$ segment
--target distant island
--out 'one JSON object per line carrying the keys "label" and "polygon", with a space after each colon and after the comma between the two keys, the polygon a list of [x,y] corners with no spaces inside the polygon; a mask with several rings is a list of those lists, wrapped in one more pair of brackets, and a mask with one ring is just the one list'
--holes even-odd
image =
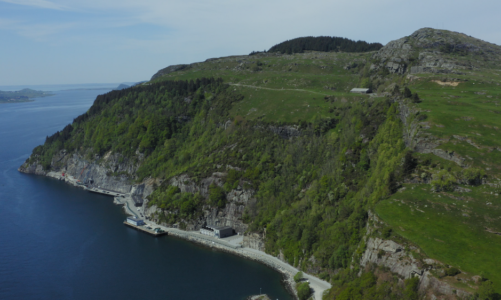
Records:
{"label": "distant island", "polygon": [[141,82],[137,82],[130,85],[126,84],[123,83],[119,85],[119,86],[114,89],[115,90],[120,90],[127,89],[127,88],[135,86],[143,83],[147,81],[139,81]]}
{"label": "distant island", "polygon": [[53,94],[50,92],[38,91],[27,88],[19,91],[0,91],[0,103],[11,103],[28,102],[35,101],[30,99],[33,99],[31,98],[52,96]]}

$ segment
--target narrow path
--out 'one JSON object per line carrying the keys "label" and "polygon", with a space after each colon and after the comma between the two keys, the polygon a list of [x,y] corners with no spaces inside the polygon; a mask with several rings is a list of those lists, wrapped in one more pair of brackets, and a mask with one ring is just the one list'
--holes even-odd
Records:
{"label": "narrow path", "polygon": [[130,209],[128,201],[125,202],[125,203],[127,207],[128,210],[132,213],[133,213],[136,218],[140,218],[139,217],[134,211]]}
{"label": "narrow path", "polygon": [[[232,252],[239,254],[256,259],[268,265],[273,266],[275,269],[280,268],[286,271],[290,274],[291,279],[299,270],[292,266],[282,261],[277,258],[266,253],[258,250],[245,247],[240,247],[242,246],[227,240],[229,238],[220,239],[203,235],[195,231],[185,231],[177,229],[165,227],[157,224],[151,221],[144,221],[151,226],[158,227],[170,233],[176,233],[176,236],[187,238],[192,238],[192,241],[205,241],[217,244],[224,247]],[[310,287],[313,291],[313,300],[321,300],[324,292],[332,287],[331,284],[316,277],[303,272],[305,279],[309,281]],[[243,236],[242,239],[238,239],[239,241],[243,241]]]}
{"label": "narrow path", "polygon": [[239,86],[253,88],[268,90],[279,91],[294,91],[307,92],[321,95],[326,96],[331,96],[331,95],[307,90],[301,89],[278,89],[262,87],[254,86],[250,85],[236,84],[231,83],[228,85],[235,86]]}

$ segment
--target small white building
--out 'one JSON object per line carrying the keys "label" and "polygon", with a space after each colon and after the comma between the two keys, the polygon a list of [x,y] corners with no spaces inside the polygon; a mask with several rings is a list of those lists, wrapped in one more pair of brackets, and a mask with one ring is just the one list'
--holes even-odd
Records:
{"label": "small white building", "polygon": [[128,217],[127,219],[127,223],[137,226],[145,225],[145,222],[141,219],[134,217]]}
{"label": "small white building", "polygon": [[368,88],[354,88],[349,92],[353,93],[366,94],[372,93],[372,90]]}
{"label": "small white building", "polygon": [[200,229],[200,233],[208,236],[214,236],[214,230],[205,226],[204,226]]}

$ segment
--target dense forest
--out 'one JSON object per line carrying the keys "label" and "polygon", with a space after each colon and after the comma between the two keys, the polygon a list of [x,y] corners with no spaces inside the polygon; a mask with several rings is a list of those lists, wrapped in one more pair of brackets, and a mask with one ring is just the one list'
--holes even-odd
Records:
{"label": "dense forest", "polygon": [[336,37],[328,37],[322,36],[320,37],[305,37],[297,38],[280,43],[270,48],[267,52],[278,52],[290,54],[293,53],[302,53],[307,50],[314,51],[320,51],[327,52],[332,51],[339,52],[365,52],[376,51],[382,48],[384,46],[379,43],[368,43],[364,41],[354,41],[346,38]]}

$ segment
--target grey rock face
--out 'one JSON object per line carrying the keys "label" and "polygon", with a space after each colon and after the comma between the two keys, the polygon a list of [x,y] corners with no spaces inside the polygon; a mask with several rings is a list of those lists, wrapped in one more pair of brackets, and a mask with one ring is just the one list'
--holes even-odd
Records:
{"label": "grey rock face", "polygon": [[264,238],[260,235],[256,233],[251,233],[251,234],[244,236],[242,244],[243,247],[245,247],[258,250],[264,252],[265,248],[264,242]]}
{"label": "grey rock face", "polygon": [[[360,261],[361,266],[364,267],[372,262],[389,268],[393,272],[398,274],[405,278],[410,278],[417,275],[421,276],[423,273],[422,265],[412,257],[412,255],[405,253],[407,252],[402,251],[403,247],[391,240],[383,240],[379,238],[369,238],[367,242],[367,247]],[[384,255],[380,253],[380,250],[384,251]]]}
{"label": "grey rock face", "polygon": [[[403,246],[391,240],[385,240],[375,237],[368,237],[376,230],[382,226],[387,226],[379,220],[375,214],[369,211],[369,222],[367,223],[366,240],[366,249],[360,260],[361,270],[372,264],[386,267],[392,272],[397,274],[403,278],[420,277],[419,288],[419,294],[428,296],[425,299],[432,299],[437,295],[457,295],[462,298],[470,296],[467,292],[455,288],[433,276],[429,270],[437,266],[442,267],[441,263],[429,258],[421,260],[415,259],[410,252],[406,251]],[[416,250],[412,245],[410,248]]]}
{"label": "grey rock face", "polygon": [[[109,152],[100,160],[90,162],[78,154],[67,155],[63,149],[59,154],[55,155],[52,160],[51,169],[53,172],[64,173],[73,177],[79,180],[83,183],[90,183],[90,187],[99,187],[123,193],[129,193],[134,185],[131,180],[139,166],[139,161],[133,161],[123,158],[121,155]],[[27,173],[31,173],[39,175],[46,175],[49,173],[40,165],[36,163],[30,165],[25,164],[20,167],[19,171]],[[112,174],[122,174],[118,176],[112,176]]]}
{"label": "grey rock face", "polygon": [[424,127],[425,122],[419,122],[419,119],[414,117],[419,112],[417,108],[414,108],[407,102],[398,99],[395,101],[399,101],[399,114],[403,124],[404,124],[403,133],[403,139],[407,147],[416,152],[423,153],[432,153],[441,158],[454,162],[460,166],[465,167],[467,166],[465,159],[454,152],[448,152],[441,149],[436,149],[439,145],[448,141],[448,139],[439,139],[430,134],[419,130],[422,124]]}
{"label": "grey rock face", "polygon": [[[248,204],[253,201],[254,190],[244,190],[240,186],[235,189],[228,192],[226,196],[227,202],[226,206],[222,209],[220,209],[206,205],[203,210],[203,217],[198,220],[192,220],[188,221],[188,230],[199,230],[203,225],[222,226],[228,226],[233,228],[238,233],[243,235],[249,226],[243,222],[242,217],[245,209]],[[222,186],[224,182],[223,180],[227,173],[219,172],[215,172],[209,177],[202,179],[198,183],[191,179],[188,175],[184,174],[172,178],[169,182],[170,185],[179,187],[181,192],[198,193],[203,197],[207,198],[209,195],[209,187],[212,183],[218,186]],[[147,216],[151,216],[155,213],[176,213],[174,212],[163,212],[159,209],[152,210],[151,207],[146,213]]]}
{"label": "grey rock face", "polygon": [[454,162],[460,166],[464,167],[466,166],[464,162],[465,162],[465,158],[462,157],[458,155],[454,152],[450,152],[440,149],[434,149],[430,151],[432,152],[431,153],[435,154],[435,155],[444,159],[449,160]]}
{"label": "grey rock face", "polygon": [[423,73],[449,73],[462,74],[459,70],[470,70],[475,68],[470,60],[455,56],[448,55],[452,52],[456,52],[464,54],[478,55],[487,61],[491,60],[500,63],[501,47],[473,38],[461,33],[429,28],[422,28],[413,33],[409,36],[396,40],[390,42],[373,55],[373,59],[379,60],[378,64],[371,66],[371,70],[376,70],[382,68],[386,68],[390,73],[403,74],[408,71],[412,74]]}
{"label": "grey rock face", "polygon": [[297,126],[269,126],[269,129],[274,133],[280,136],[281,138],[288,139],[295,137],[300,136],[301,132],[299,130]]}

